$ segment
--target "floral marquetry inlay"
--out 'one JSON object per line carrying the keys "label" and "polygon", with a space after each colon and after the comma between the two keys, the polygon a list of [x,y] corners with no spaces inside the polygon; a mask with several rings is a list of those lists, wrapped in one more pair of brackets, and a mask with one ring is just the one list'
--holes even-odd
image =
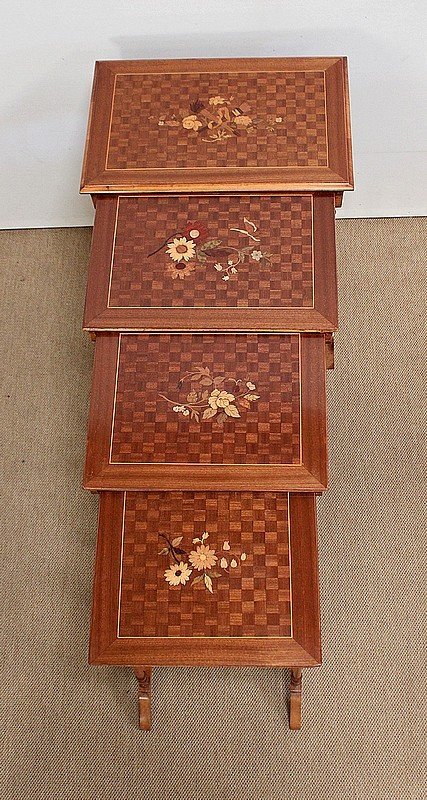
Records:
{"label": "floral marquetry inlay", "polygon": [[226,97],[219,94],[209,97],[208,101],[198,98],[191,102],[188,108],[182,109],[170,115],[162,114],[159,118],[157,126],[180,127],[189,132],[196,133],[206,142],[221,142],[232,137],[237,137],[245,133],[274,132],[277,126],[283,126],[284,120],[283,116],[263,113],[257,104],[251,105],[245,100],[239,100],[232,96]]}
{"label": "floral marquetry inlay", "polygon": [[214,376],[208,366],[198,366],[180,378],[177,389],[181,390],[184,384],[189,384],[193,387],[188,392],[184,403],[160,393],[160,397],[172,405],[173,411],[198,422],[215,418],[215,422],[222,423],[229,418],[241,418],[240,410],[251,408],[251,403],[260,399],[260,395],[254,393],[256,389],[256,384],[249,380],[236,379],[230,376],[218,375]]}
{"label": "floral marquetry inlay", "polygon": [[199,266],[213,268],[225,282],[238,273],[238,266],[246,262],[248,269],[255,268],[262,259],[269,265],[273,256],[261,247],[261,240],[258,235],[258,228],[255,223],[244,217],[240,227],[229,227],[229,232],[238,233],[240,242],[236,245],[232,245],[222,238],[210,235],[205,224],[198,222],[187,222],[184,230],[173,233],[158,247],[149,253],[147,257],[153,256],[164,250],[171,260],[166,266],[166,272],[173,279],[183,279]]}
{"label": "floral marquetry inlay", "polygon": [[184,537],[180,536],[172,538],[163,533],[158,533],[167,544],[159,551],[159,555],[164,555],[169,557],[171,561],[169,568],[165,570],[164,577],[171,587],[185,586],[189,581],[191,586],[202,584],[212,595],[215,587],[214,579],[220,579],[229,574],[231,570],[238,570],[243,562],[247,560],[246,552],[234,553],[228,540],[224,541],[220,549],[214,549],[213,545],[208,542],[210,532],[204,531],[201,536],[192,539],[193,549],[186,551],[182,544]]}
{"label": "floral marquetry inlay", "polygon": [[[123,513],[119,633],[120,637],[162,637],[291,636],[290,538],[287,494],[270,492],[172,492],[127,492]],[[102,493],[101,504],[106,496]]]}

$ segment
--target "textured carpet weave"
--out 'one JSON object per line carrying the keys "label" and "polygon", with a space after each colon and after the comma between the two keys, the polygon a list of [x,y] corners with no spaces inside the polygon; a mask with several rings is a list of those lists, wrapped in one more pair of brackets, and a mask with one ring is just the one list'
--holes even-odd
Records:
{"label": "textured carpet weave", "polygon": [[136,682],[130,669],[87,666],[92,574],[98,500],[81,489],[93,346],[80,330],[90,238],[88,228],[2,232],[0,240],[2,266],[3,384],[0,406],[4,422],[2,453],[1,617],[2,625],[1,730],[1,800],[291,800],[425,800],[426,790],[426,516],[425,303],[426,224],[424,219],[339,221],[338,226],[340,331],[336,338],[336,369],[328,375],[330,450],[330,489],[319,503],[321,593],[324,665],[304,673],[303,730],[290,733],[286,717],[287,672],[273,669],[160,669],[154,670],[153,731],[145,734],[137,729]]}

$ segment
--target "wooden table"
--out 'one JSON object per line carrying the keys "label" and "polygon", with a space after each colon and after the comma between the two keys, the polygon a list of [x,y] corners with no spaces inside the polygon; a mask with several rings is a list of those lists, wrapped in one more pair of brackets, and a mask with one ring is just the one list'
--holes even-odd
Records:
{"label": "wooden table", "polygon": [[93,194],[95,217],[83,327],[96,339],[84,486],[99,493],[100,506],[90,649],[90,663],[133,666],[139,682],[140,728],[150,728],[151,671],[154,666],[271,666],[291,668],[290,728],[301,727],[301,670],[321,663],[316,520],[316,496],[328,487],[325,370],[334,366],[333,335],[338,323],[334,214],[344,191],[353,187],[346,59],[340,58],[287,58],[100,62],[96,65],[81,190]]}
{"label": "wooden table", "polygon": [[133,665],[140,683],[140,726],[148,729],[151,718],[149,697],[151,665],[210,666],[271,666],[292,668],[290,727],[300,727],[301,666],[317,666],[321,661],[315,501],[314,495],[265,492],[105,492],[101,494],[95,574],[90,656],[91,663]]}
{"label": "wooden table", "polygon": [[[96,212],[89,270],[84,322],[85,329],[92,331],[112,330],[241,331],[335,331],[338,323],[335,242],[335,199],[333,194],[244,194],[103,195],[95,198]],[[189,242],[190,259],[173,260],[170,243],[183,238]]]}
{"label": "wooden table", "polygon": [[103,333],[97,336],[88,433],[88,442],[84,486],[91,490],[154,489],[261,489],[323,491],[327,484],[325,366],[325,343],[322,334],[187,334]]}

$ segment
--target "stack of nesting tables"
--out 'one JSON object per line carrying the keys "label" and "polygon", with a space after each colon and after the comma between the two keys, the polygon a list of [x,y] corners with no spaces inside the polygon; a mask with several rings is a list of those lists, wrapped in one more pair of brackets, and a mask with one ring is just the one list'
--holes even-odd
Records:
{"label": "stack of nesting tables", "polygon": [[291,668],[290,728],[301,727],[301,670],[321,663],[315,497],[327,488],[327,450],[325,368],[333,366],[333,332],[337,327],[337,291],[334,228],[335,208],[353,185],[346,62],[344,58],[255,59],[98,62],[96,66],[81,190],[92,194],[96,211],[83,325],[96,341],[84,485],[99,494],[99,519],[90,650],[90,663],[132,666],[139,681],[139,727],[149,729],[152,666],[271,666]]}

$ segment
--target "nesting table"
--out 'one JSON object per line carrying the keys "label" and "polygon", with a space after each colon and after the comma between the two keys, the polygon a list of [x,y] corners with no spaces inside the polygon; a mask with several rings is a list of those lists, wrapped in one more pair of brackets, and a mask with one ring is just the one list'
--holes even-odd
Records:
{"label": "nesting table", "polygon": [[346,61],[344,57],[100,62],[96,64],[81,189],[92,194],[95,216],[83,326],[96,341],[84,482],[85,488],[99,493],[99,515],[89,662],[131,666],[139,683],[139,725],[144,730],[151,726],[151,676],[153,666],[273,666],[291,669],[289,727],[301,726],[302,668],[321,664],[316,515],[316,496],[328,487],[325,369],[333,367],[333,334],[338,324],[334,216],[344,191],[353,187]]}

